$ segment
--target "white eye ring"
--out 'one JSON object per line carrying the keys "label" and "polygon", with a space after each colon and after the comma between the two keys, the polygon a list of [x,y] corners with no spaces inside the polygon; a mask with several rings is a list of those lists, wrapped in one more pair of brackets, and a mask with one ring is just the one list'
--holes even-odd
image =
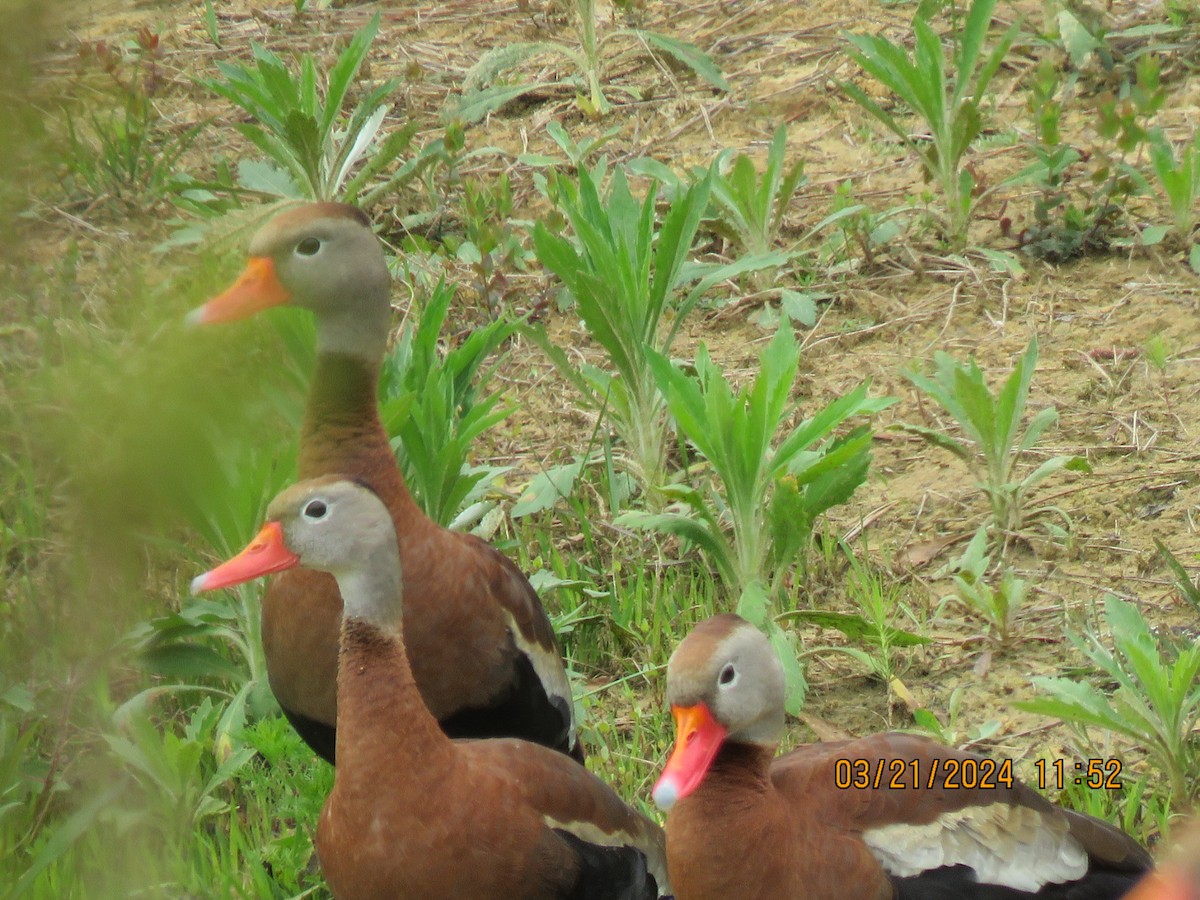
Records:
{"label": "white eye ring", "polygon": [[722,669],[718,678],[718,686],[723,689],[729,688],[736,684],[738,680],[738,673],[735,667],[732,663],[728,663]]}
{"label": "white eye ring", "polygon": [[324,501],[320,499],[314,499],[306,503],[302,510],[302,515],[308,522],[319,522],[325,519],[328,514],[328,504]]}

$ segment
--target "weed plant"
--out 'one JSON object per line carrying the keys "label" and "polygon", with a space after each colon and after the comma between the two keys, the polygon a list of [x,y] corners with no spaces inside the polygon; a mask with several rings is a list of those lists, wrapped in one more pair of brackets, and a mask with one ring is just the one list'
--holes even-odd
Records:
{"label": "weed plant", "polygon": [[[700,181],[675,198],[657,229],[654,185],[640,202],[632,195],[623,170],[617,170],[604,197],[591,172],[580,171],[577,184],[561,176],[553,179],[558,200],[574,232],[575,242],[550,230],[542,221],[534,227],[534,246],[540,262],[565,284],[589,333],[606,354],[611,371],[588,365],[578,367],[559,349],[542,340],[542,346],[592,407],[607,414],[625,445],[624,467],[634,477],[653,506],[665,479],[667,409],[650,362],[650,351],[669,354],[677,329],[700,295],[694,290],[683,298],[677,297],[685,279],[685,265],[709,195],[709,181]],[[669,309],[676,317],[664,335],[659,326]]]}
{"label": "weed plant", "polygon": [[518,328],[514,322],[499,319],[471,332],[461,343],[443,352],[439,350],[454,289],[444,282],[437,287],[416,319],[408,321],[384,363],[379,388],[381,416],[412,492],[427,515],[443,526],[471,524],[487,510],[485,505],[476,506],[491,480],[505,470],[469,465],[470,449],[479,436],[508,416],[513,409],[502,405],[499,393],[482,393],[501,363],[488,361]]}
{"label": "weed plant", "polygon": [[1200,722],[1200,646],[1166,644],[1154,636],[1138,608],[1111,595],[1104,602],[1110,640],[1105,640],[1097,630],[1089,626],[1082,635],[1067,632],[1072,644],[1104,677],[1117,685],[1111,695],[1083,680],[1061,677],[1034,677],[1032,682],[1044,696],[1015,704],[1022,710],[1058,718],[1078,728],[1085,737],[1089,726],[1122,736],[1145,748],[1167,777],[1173,802],[1184,803],[1200,794],[1196,773],[1200,768],[1200,745],[1195,734]]}
{"label": "weed plant", "polygon": [[[554,119],[546,124],[546,133],[558,147],[574,172],[588,165],[588,160],[619,134],[621,128],[615,127],[597,136],[585,136],[578,140],[571,136],[561,124]],[[561,158],[537,154],[523,154],[518,157],[518,162],[536,169],[554,168],[561,165]],[[540,178],[540,184],[545,185],[544,176]],[[603,166],[607,168],[607,157]],[[535,174],[535,181],[539,180]]]}
{"label": "weed plant", "polygon": [[1019,23],[1014,23],[984,56],[984,47],[996,0],[974,0],[959,31],[952,32],[953,55],[947,59],[941,40],[921,10],[913,20],[915,48],[911,57],[902,46],[876,35],[845,34],[852,48],[846,52],[862,69],[882,83],[910,112],[918,116],[929,130],[929,139],[918,139],[904,123],[854,84],[841,84],[848,96],[895,134],[920,161],[930,179],[938,186],[946,206],[945,238],[956,248],[964,246],[971,215],[981,196],[976,178],[963,161],[983,129],[982,103],[993,78],[1018,33]]}
{"label": "weed plant", "polygon": [[796,712],[803,698],[804,684],[791,640],[773,618],[784,595],[786,578],[794,564],[803,570],[814,523],[828,508],[846,501],[867,477],[871,431],[861,424],[839,438],[833,433],[850,418],[880,410],[888,402],[869,399],[865,382],[789,431],[782,427],[791,410],[790,395],[800,360],[791,329],[783,326],[760,357],[758,374],[748,387],[735,392],[702,344],[696,355],[694,378],[654,351],[647,356],[679,431],[704,457],[720,487],[710,482],[701,488],[676,483],[663,490],[681,508],[660,513],[629,511],[617,519],[620,524],[673,534],[698,547],[718,572],[740,615],[767,631],[788,672],[788,707]]}
{"label": "weed plant", "polygon": [[473,286],[490,311],[498,312],[508,296],[511,275],[525,271],[534,254],[522,242],[522,233],[532,224],[513,218],[513,200],[510,182],[506,173],[487,181],[471,179],[463,182],[461,205],[461,235],[444,238],[444,244],[457,260],[469,266],[474,276]]}
{"label": "weed plant", "polygon": [[787,167],[785,160],[787,145],[786,125],[779,125],[772,138],[761,180],[749,155],[741,154],[729,162],[731,151],[724,151],[718,156],[712,181],[712,201],[718,210],[717,225],[724,236],[741,247],[744,252],[756,256],[764,256],[772,251],[779,236],[784,214],[795,193],[805,182],[803,159],[798,159]]}
{"label": "weed plant", "polygon": [[962,711],[965,692],[961,685],[951,692],[946,708],[946,719],[944,723],[931,709],[919,708],[913,711],[914,731],[925,734],[946,745],[964,749],[987,741],[1000,731],[1002,724],[999,719],[992,719],[966,728],[962,720]]}
{"label": "weed plant", "polygon": [[1172,574],[1175,580],[1175,587],[1182,599],[1192,606],[1196,613],[1200,615],[1200,589],[1179,560],[1162,541],[1156,538],[1154,542],[1161,558]]}
{"label": "weed plant", "polygon": [[1149,776],[1122,776],[1120,789],[1088,787],[1086,778],[1067,777],[1056,801],[1066,807],[1117,825],[1120,829],[1133,836],[1146,846],[1163,845],[1168,842],[1173,831],[1170,798],[1167,792],[1157,789]]}
{"label": "weed plant", "polygon": [[173,192],[184,177],[176,170],[181,156],[188,150],[203,125],[172,134],[154,105],[165,84],[160,65],[164,52],[159,35],[143,27],[123,53],[103,41],[81,45],[80,64],[100,68],[113,95],[114,105],[107,109],[101,104],[89,103],[85,112],[74,111],[68,103],[62,107],[66,131],[66,146],[62,158],[69,188],[93,203],[115,200],[128,206],[152,206]]}
{"label": "weed plant", "polygon": [[[1129,240],[1121,234],[1126,227],[1128,201],[1150,190],[1142,173],[1127,161],[1152,137],[1145,124],[1166,98],[1159,82],[1158,63],[1154,56],[1145,56],[1137,63],[1135,80],[1122,88],[1122,99],[1105,92],[1096,103],[1096,131],[1100,138],[1086,149],[1065,141],[1060,128],[1063,109],[1073,92],[1077,76],[1065,79],[1049,59],[1040,63],[1033,74],[1027,106],[1033,118],[1036,140],[1028,147],[1036,161],[1007,183],[1012,184],[1031,183],[1037,188],[1031,222],[1014,236],[1029,254],[1056,263],[1107,250]],[[1146,244],[1159,241],[1168,229],[1154,227],[1145,230],[1140,241]],[[1002,232],[1011,227],[1008,219],[1001,219]]]}
{"label": "weed plant", "polygon": [[[6,897],[171,895],[175,896],[330,897],[309,869],[316,818],[332,781],[332,769],[308,753],[283,717],[266,719],[239,735],[241,749],[232,749],[212,740],[220,707],[205,699],[196,707],[176,713],[180,723],[139,718],[104,726],[96,747],[69,749],[63,773],[48,773],[55,788],[50,808],[35,802],[25,809],[11,807],[0,818],[0,841],[8,851],[0,864]],[[118,835],[124,852],[112,854],[113,835]]]}
{"label": "weed plant", "polygon": [[[235,344],[226,336],[180,338],[165,322],[187,306],[170,290],[153,291],[102,236],[63,249],[47,281],[37,252],[6,300],[21,318],[5,328],[0,485],[0,653],[9,663],[0,679],[0,897],[176,896],[330,897],[313,865],[312,833],[333,772],[307,750],[264,691],[256,591],[237,591],[221,605],[177,600],[192,552],[227,554],[245,544],[267,498],[292,477],[294,442],[312,349],[311,320],[279,311]],[[146,207],[178,190],[225,209],[250,185],[270,195],[308,195],[307,182],[285,159],[311,166],[333,195],[372,204],[412,173],[435,201],[462,189],[462,241],[452,247],[496,305],[504,301],[504,274],[524,262],[503,183],[485,189],[464,173],[464,130],[454,123],[410,165],[411,128],[385,137],[387,93],[350,103],[369,38],[325,76],[311,59],[296,66],[265,51],[240,69],[252,124],[282,156],[218,167],[204,186],[173,174],[191,133],[168,129],[152,103],[126,105],[120,84],[112,111],[76,112],[67,137],[69,214],[83,219],[109,199]],[[606,523],[628,500],[626,465],[603,434],[570,463],[575,473],[551,494],[561,500],[521,519],[503,549],[538,547],[535,582],[554,585],[547,603],[586,708],[585,738],[595,765],[623,796],[644,808],[655,762],[668,752],[671,722],[658,705],[663,663],[691,624],[727,604],[720,582],[695,565],[629,554],[628,535]],[[553,122],[547,129],[581,180],[546,174],[541,183],[585,224],[550,253],[578,263],[585,274],[562,276],[586,324],[613,362],[578,377],[605,427],[624,386],[645,377],[656,427],[664,429],[670,411],[654,366],[693,382],[707,405],[724,379],[712,365],[712,395],[669,359],[675,330],[712,279],[687,258],[716,186],[685,185],[657,217],[653,187],[644,199],[601,190],[608,167],[602,139],[573,141]],[[380,391],[396,447],[419,497],[443,519],[465,525],[490,475],[469,468],[470,433],[504,411],[487,382],[511,324],[460,345],[430,299],[406,329]],[[1126,738],[1181,755],[1187,793],[1195,794],[1196,730],[1189,648],[1170,641],[1143,636],[1110,654],[1130,683],[1059,701],[1093,731],[1119,716]],[[894,598],[851,568],[849,590],[862,607],[841,623],[866,666],[882,674],[903,664]],[[857,246],[868,261],[894,238],[898,220],[869,214],[846,193],[834,259]],[[1167,801],[1137,781],[1121,797],[1065,797],[1125,825],[1144,806],[1143,828],[1162,827]],[[732,494],[699,442],[690,486],[732,547]],[[971,743],[996,732],[998,721],[967,731],[958,690],[945,712],[917,711],[916,720],[949,744]],[[767,518],[803,522],[804,471],[775,478],[765,502]],[[159,55],[148,32],[121,53],[104,48],[85,64],[111,53],[122,79],[131,67],[151,72]],[[787,580],[768,567],[762,607],[773,631],[806,610],[784,610]],[[1116,138],[1146,131],[1144,109],[1120,93],[1105,113]],[[188,266],[197,291],[226,281],[203,257]],[[246,360],[280,360],[253,373],[262,381],[246,392]],[[624,453],[634,446],[634,425],[617,425]],[[22,230],[36,228],[43,214],[9,217]],[[1185,738],[1173,746],[1162,735],[1176,719]],[[219,41],[217,14],[205,3],[210,38]],[[585,314],[580,294],[608,290]],[[738,202],[763,197],[766,174]],[[788,172],[770,208],[777,223]],[[20,132],[5,149],[37,147]],[[842,448],[826,437],[804,453]],[[766,443],[776,459],[787,428]],[[153,80],[133,93],[158,100]],[[767,538],[790,548],[783,526]],[[271,123],[249,107],[261,100]],[[739,160],[723,176],[737,181]],[[677,498],[671,513],[691,513]]]}
{"label": "weed plant", "polygon": [[934,354],[935,370],[932,377],[915,372],[904,373],[915,386],[946,410],[969,440],[968,444],[941,431],[909,424],[897,426],[953,453],[971,468],[990,503],[993,538],[1007,544],[1008,536],[1021,530],[1031,516],[1055,511],[1065,518],[1065,513],[1051,508],[1028,510],[1028,495],[1032,488],[1059,470],[1091,471],[1084,458],[1063,454],[1044,461],[1029,474],[1019,479],[1018,466],[1057,419],[1057,410],[1051,406],[1037,413],[1027,425],[1022,425],[1030,384],[1037,364],[1038,348],[1035,336],[997,395],[991,392],[975,359],[964,365],[942,351]]}
{"label": "weed plant", "polygon": [[[907,224],[906,218],[916,208],[903,206],[876,213],[866,205],[855,201],[852,182],[846,181],[836,187],[833,203],[833,208],[828,219],[837,222],[837,229],[831,229],[818,254],[818,264],[832,273],[857,272],[861,267],[872,268],[891,244],[904,234]],[[857,251],[861,261],[852,258]]]}
{"label": "weed plant", "polygon": [[[414,122],[381,138],[383,124],[390,107],[384,102],[400,83],[393,78],[367,91],[345,118],[342,106],[377,33],[380,24],[378,14],[348,44],[324,78],[324,91],[318,90],[317,62],[309,54],[301,57],[299,73],[294,74],[277,54],[258,44],[253,45],[254,66],[222,61],[215,63],[224,78],[203,81],[204,86],[235,104],[255,121],[233,126],[277,167],[265,173],[243,168],[243,186],[283,197],[343,201],[367,206],[411,179],[433,158],[433,147],[407,160],[375,184],[370,183],[408,150],[417,127]],[[352,176],[354,168],[365,159],[363,166]]]}
{"label": "weed plant", "polygon": [[[706,288],[727,279],[733,280],[749,273],[756,295],[778,294],[779,309],[765,305],[749,319],[766,330],[773,330],[784,319],[804,327],[811,327],[817,319],[813,294],[775,286],[777,270],[805,255],[804,245],[833,226],[858,213],[862,207],[839,207],[814,225],[786,250],[777,249],[785,211],[798,189],[806,182],[802,159],[785,169],[786,126],[780,126],[774,134],[761,180],[749,155],[742,154],[730,161],[731,151],[721,151],[708,167],[695,166],[685,178],[655,158],[640,157],[629,162],[629,171],[655,180],[670,203],[693,184],[707,179],[712,185],[710,203],[700,230],[717,234],[741,251],[732,263],[693,263],[691,270],[701,275]],[[728,299],[708,297],[705,304],[715,309],[727,304]]]}
{"label": "weed plant", "polygon": [[[720,587],[706,572],[655,557],[649,566],[640,559],[632,565],[623,542],[604,539],[611,530],[598,528],[604,512],[597,502],[603,492],[588,469],[572,494],[551,513],[535,514],[524,519],[526,540],[517,545],[522,570],[531,573],[530,580],[544,600],[565,653],[574,667],[604,680],[623,678],[635,682],[664,667],[680,636],[695,623],[717,612]],[[663,728],[664,744],[669,742],[668,728]]]}
{"label": "weed plant", "polygon": [[[1057,69],[1051,61],[1042,61],[1037,68],[1031,85],[1027,107],[1033,117],[1037,139],[1030,148],[1037,161],[1013,181],[1029,180],[1036,186],[1032,222],[1016,236],[1025,251],[1038,258],[1058,263],[1105,249],[1110,245],[1114,229],[1122,214],[1120,207],[1112,201],[1111,191],[1095,185],[1078,187],[1074,181],[1083,156],[1080,150],[1063,140],[1060,129],[1063,101],[1059,93],[1062,83]],[[1002,230],[1007,230],[1007,223],[1002,220]]]}
{"label": "weed plant", "polygon": [[[597,117],[608,114],[613,109],[604,91],[605,45],[616,38],[632,38],[644,47],[651,47],[668,55],[720,90],[730,89],[719,68],[708,55],[692,44],[658,33],[632,28],[619,28],[604,34],[599,33],[595,0],[571,0],[580,47],[557,41],[543,41],[504,44],[484,54],[468,72],[464,81],[462,97],[449,116],[471,124],[520,97],[536,91],[557,87],[558,81],[543,82],[507,81],[501,77],[535,56],[548,54],[565,58],[574,66],[576,74],[574,82],[581,93],[577,101],[586,114]],[[618,90],[634,98],[640,95],[639,90],[608,84],[609,90]]]}
{"label": "weed plant", "polygon": [[840,540],[838,545],[849,566],[845,581],[845,591],[859,612],[849,613],[820,610],[796,610],[786,615],[790,618],[824,628],[834,628],[856,645],[814,647],[806,652],[806,656],[841,654],[851,659],[884,684],[895,687],[905,664],[902,654],[908,648],[929,644],[931,639],[900,627],[896,624],[904,619],[917,623],[916,617],[903,601],[906,591],[902,584],[856,554]]}
{"label": "weed plant", "polygon": [[1200,129],[1194,134],[1191,143],[1182,145],[1177,155],[1169,140],[1159,128],[1150,133],[1150,154],[1153,170],[1161,190],[1172,212],[1172,225],[1177,239],[1185,247],[1192,269],[1200,275],[1200,241],[1194,236],[1200,220]]}
{"label": "weed plant", "polygon": [[987,553],[988,537],[987,526],[978,529],[964,552],[948,566],[955,593],[942,600],[957,600],[969,610],[983,617],[998,643],[1006,644],[1011,637],[1016,613],[1024,603],[1028,590],[1028,582],[1016,576],[1011,567],[1002,566],[998,574],[991,574],[992,558]]}

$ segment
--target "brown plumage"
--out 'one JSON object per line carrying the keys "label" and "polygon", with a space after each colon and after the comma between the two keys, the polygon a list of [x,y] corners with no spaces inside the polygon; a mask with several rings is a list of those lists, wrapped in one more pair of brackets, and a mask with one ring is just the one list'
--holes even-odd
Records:
{"label": "brown plumage", "polygon": [[[316,315],[319,352],[300,437],[299,476],[304,479],[339,473],[367,484],[391,511],[405,576],[405,628],[415,677],[430,710],[452,737],[518,736],[582,757],[577,739],[570,688],[547,615],[530,583],[512,562],[480,539],[440,527],[422,512],[408,491],[377,413],[376,388],[390,325],[390,279],[379,244],[361,211],[343,204],[316,202],[277,214],[253,237],[247,269],[230,289],[194,312],[190,319],[201,324],[231,321],[279,304],[302,306]],[[263,599],[263,638],[271,687],[288,717],[315,751],[333,762],[336,697],[337,642],[342,603],[334,579],[321,572],[290,570],[272,580]]]}
{"label": "brown plumage", "polygon": [[364,898],[421,898],[652,900],[668,890],[662,831],[623,803],[611,789],[574,760],[541,746],[515,739],[451,741],[423,704],[405,649],[400,564],[389,510],[368,487],[328,476],[299,484],[283,492],[268,508],[268,523],[242,554],[193,581],[194,592],[228,586],[301,564],[335,572],[345,606],[340,638],[337,772],[317,830],[317,852],[331,891],[341,900]]}
{"label": "brown plumage", "polygon": [[[893,898],[1111,898],[1121,896],[1150,862],[1136,841],[1104,822],[1057,807],[1016,780],[1006,786],[1003,772],[982,757],[911,735],[879,734],[852,741],[807,745],[775,758],[784,723],[782,667],[769,643],[758,630],[737,616],[722,615],[701,623],[673,654],[668,667],[668,697],[678,728],[676,749],[655,789],[655,799],[669,810],[666,826],[668,860],[678,900],[734,897],[758,900],[889,900]],[[970,771],[992,771],[991,786],[958,787],[964,761]],[[867,780],[861,788],[852,786],[857,773]]]}

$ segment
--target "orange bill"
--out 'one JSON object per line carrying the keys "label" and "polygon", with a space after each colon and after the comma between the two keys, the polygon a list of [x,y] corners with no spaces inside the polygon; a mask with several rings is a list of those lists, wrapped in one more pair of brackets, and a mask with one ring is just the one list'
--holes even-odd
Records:
{"label": "orange bill", "polygon": [[701,702],[689,707],[672,706],[672,715],[676,724],[676,743],[675,748],[652,792],[655,803],[662,809],[669,809],[680,799],[687,796],[699,786],[727,735],[727,729],[714,719],[706,704]]}
{"label": "orange bill", "polygon": [[211,570],[196,577],[191,584],[192,595],[205,591],[234,586],[259,577],[291,568],[299,564],[301,558],[286,547],[282,527],[276,520],[267,523],[245,549],[231,559]]}
{"label": "orange bill", "polygon": [[267,257],[251,257],[242,273],[232,286],[189,314],[186,320],[191,324],[208,324],[228,322],[250,317],[262,310],[288,302],[292,296],[279,280],[272,258]]}

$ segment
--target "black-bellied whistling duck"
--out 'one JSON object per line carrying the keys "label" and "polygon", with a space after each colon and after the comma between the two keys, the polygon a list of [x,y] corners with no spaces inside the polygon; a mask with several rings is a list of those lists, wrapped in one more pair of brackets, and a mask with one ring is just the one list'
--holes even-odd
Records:
{"label": "black-bellied whistling duck", "polygon": [[909,734],[879,734],[852,741],[805,745],[776,759],[775,753],[784,728],[784,675],[775,651],[758,629],[735,615],[719,615],[700,624],[677,648],[667,666],[667,693],[677,730],[676,747],[653,793],[657,804],[669,810],[666,824],[668,861],[677,900],[736,897],[740,900],[885,900],[892,898],[1114,898],[1122,895],[1149,864],[1149,854],[1131,838],[1103,821],[1059,808],[1017,781],[994,761]]}
{"label": "black-bellied whistling duck", "polygon": [[337,898],[478,898],[484,900],[527,898],[573,898],[650,900],[668,889],[661,829],[625,805],[610,788],[575,761],[550,749],[517,739],[451,741],[425,706],[404,645],[409,616],[402,616],[402,571],[390,510],[368,487],[329,476],[294,485],[270,504],[267,523],[244,552],[193,581],[193,592],[225,587],[302,564],[334,574],[343,599],[338,677],[337,764],[334,787],[324,806],[317,831],[317,852],[330,887]]}
{"label": "black-bellied whistling duck", "polygon": [[[405,578],[405,629],[415,677],[430,710],[450,737],[518,736],[583,758],[576,732],[571,692],[549,619],[533,587],[513,563],[479,538],[442,528],[423,513],[407,489],[378,414],[376,389],[391,322],[390,278],[380,246],[365,215],[353,206],[315,202],[276,214],[252,239],[248,266],[233,286],[189,315],[191,322],[205,324],[236,320],[283,303],[309,309],[316,316],[318,357],[300,438],[298,470],[302,479],[337,473],[364,482],[382,499],[392,514]],[[272,580],[262,602],[262,634],[271,688],[291,723],[314,750],[333,763],[335,747],[337,643],[342,604],[334,579],[325,573],[296,568]]]}

